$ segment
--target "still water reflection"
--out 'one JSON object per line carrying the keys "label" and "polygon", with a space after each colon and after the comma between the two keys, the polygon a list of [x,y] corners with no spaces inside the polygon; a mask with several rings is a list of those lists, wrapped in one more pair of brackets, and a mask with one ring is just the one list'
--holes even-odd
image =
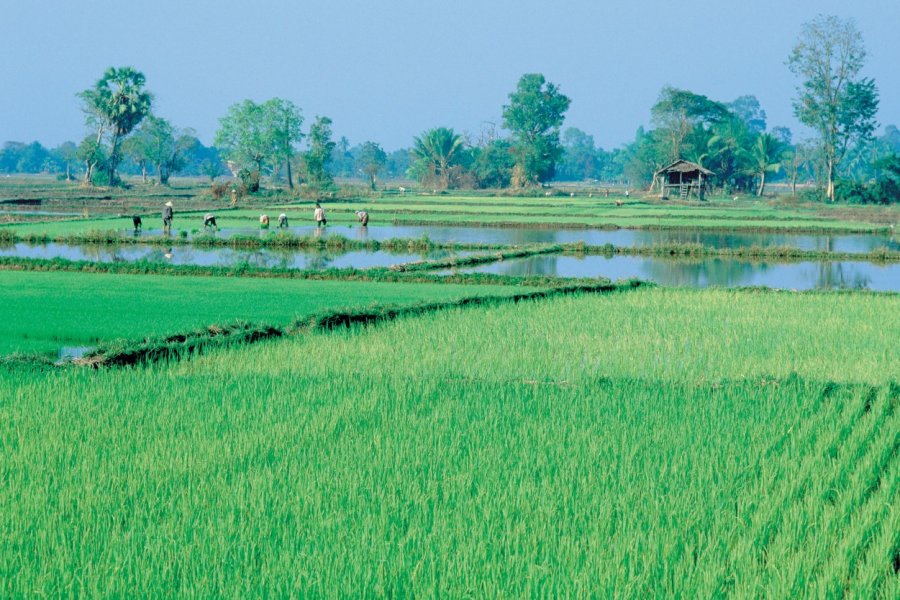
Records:
{"label": "still water reflection", "polygon": [[764,286],[788,289],[864,289],[880,291],[900,291],[900,263],[879,264],[862,261],[776,263],[763,261],[753,262],[728,258],[707,258],[692,260],[629,256],[589,256],[585,257],[542,255],[478,266],[465,271],[523,276],[528,275],[552,275],[564,277],[606,277],[612,279],[638,278],[669,286],[710,287]]}
{"label": "still water reflection", "polygon": [[387,267],[395,264],[419,260],[444,258],[454,255],[464,255],[469,253],[437,250],[420,253],[400,253],[357,251],[342,252],[324,251],[301,251],[265,248],[261,249],[199,248],[188,246],[163,247],[152,245],[121,245],[79,246],[51,243],[43,245],[29,245],[22,242],[0,248],[0,256],[12,256],[30,258],[81,260],[100,262],[135,262],[140,261],[163,262],[179,265],[227,266],[246,264],[257,267],[306,269]]}
{"label": "still water reflection", "polygon": [[[631,230],[518,228],[371,225],[366,228],[335,225],[320,231],[314,226],[291,227],[287,230],[297,236],[318,235],[324,236],[338,235],[352,239],[383,241],[392,238],[426,238],[439,243],[473,243],[515,245],[539,243],[582,243],[599,246],[609,244],[622,247],[645,246],[674,243],[692,243],[715,248],[727,248],[784,246],[808,250],[855,253],[864,253],[883,247],[900,250],[900,240],[889,235],[873,234],[849,234],[835,235],[745,232],[701,232],[694,230]],[[233,235],[266,235],[270,233],[253,227],[224,229],[218,235],[225,237]],[[159,235],[162,231],[148,228],[143,235]]]}

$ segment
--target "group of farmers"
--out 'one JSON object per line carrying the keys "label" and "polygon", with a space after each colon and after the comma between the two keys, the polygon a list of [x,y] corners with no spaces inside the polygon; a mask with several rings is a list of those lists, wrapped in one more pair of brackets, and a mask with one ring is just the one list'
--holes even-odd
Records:
{"label": "group of farmers", "polygon": [[[172,201],[165,203],[162,213],[163,229],[164,234],[171,234],[174,214]],[[325,212],[320,203],[315,202],[314,217],[318,228],[326,227],[327,223]],[[203,220],[204,230],[219,231],[215,215],[211,213],[205,213]],[[356,216],[362,227],[367,227],[370,215],[365,211],[356,211]],[[281,229],[289,228],[288,216],[282,212],[278,217],[277,225]],[[260,217],[260,228],[269,229],[269,216],[263,213]],[[142,230],[142,218],[138,216],[133,216],[134,232]]]}

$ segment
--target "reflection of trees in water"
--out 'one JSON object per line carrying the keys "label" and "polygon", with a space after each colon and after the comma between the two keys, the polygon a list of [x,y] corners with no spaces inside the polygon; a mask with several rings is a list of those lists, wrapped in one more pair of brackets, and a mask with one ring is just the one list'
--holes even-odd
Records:
{"label": "reflection of trees in water", "polygon": [[329,265],[334,262],[335,256],[332,252],[326,251],[321,251],[319,252],[312,252],[306,255],[306,268],[320,270],[328,268]]}
{"label": "reflection of trees in water", "polygon": [[255,267],[262,268],[287,268],[293,266],[291,260],[293,253],[286,253],[282,251],[266,249],[257,249],[253,250],[248,250],[234,251],[232,264],[244,264]]}
{"label": "reflection of trees in water", "polygon": [[545,230],[537,229],[518,229],[514,228],[508,230],[509,234],[505,236],[508,244],[520,245],[536,243],[557,243],[557,234],[556,230],[550,229]]}
{"label": "reflection of trees in water", "polygon": [[136,259],[139,260],[157,262],[167,261],[166,254],[172,254],[174,250],[157,247],[153,247]]}
{"label": "reflection of trees in water", "polygon": [[786,243],[777,236],[766,234],[749,233],[743,234],[728,232],[689,230],[638,230],[634,232],[634,245],[645,246],[664,244],[696,244],[708,247],[719,248],[733,248],[753,246],[761,246]]}
{"label": "reflection of trees in water", "polygon": [[87,260],[95,262],[125,262],[128,260],[122,256],[122,247],[115,245],[89,244],[90,245],[72,246],[57,245],[58,250],[57,255],[63,258],[74,260]]}
{"label": "reflection of trees in water", "polygon": [[816,264],[816,289],[868,289],[871,282],[871,277],[864,273],[863,269],[852,263],[822,261]]}
{"label": "reflection of trees in water", "polygon": [[556,275],[558,267],[558,257],[551,255],[546,255],[542,256],[534,256],[508,262],[504,262],[494,263],[494,267],[489,270],[492,272],[513,276],[550,275]]}
{"label": "reflection of trees in water", "polygon": [[[484,227],[424,227],[414,237],[426,236],[436,241],[447,241],[520,245],[536,243],[557,243],[557,229]],[[403,238],[403,227],[398,229],[398,235]]]}
{"label": "reflection of trees in water", "polygon": [[698,287],[747,285],[751,283],[755,274],[764,273],[768,266],[764,263],[757,264],[729,259],[708,258],[704,259],[672,259],[653,257],[644,260],[641,269],[642,273],[640,276],[665,285]]}

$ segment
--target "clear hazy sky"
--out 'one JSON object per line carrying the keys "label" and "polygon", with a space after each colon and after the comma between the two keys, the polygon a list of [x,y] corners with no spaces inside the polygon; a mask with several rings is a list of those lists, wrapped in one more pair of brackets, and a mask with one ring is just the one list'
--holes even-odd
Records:
{"label": "clear hazy sky", "polygon": [[855,18],[870,53],[865,75],[875,78],[881,94],[880,124],[900,124],[900,0],[555,0],[359,0],[281,1],[187,0],[0,0],[0,140],[39,141],[50,146],[86,134],[75,93],[91,86],[108,66],[132,65],[146,74],[148,88],[156,95],[155,112],[181,126],[194,127],[203,141],[209,142],[228,106],[249,97],[259,102],[274,96],[290,99],[302,108],[307,126],[316,114],[332,117],[336,136],[346,136],[353,144],[372,139],[390,150],[411,145],[412,137],[433,126],[447,126],[477,135],[486,122],[500,123],[503,103],[523,72],[541,72],[573,100],[565,125],[585,129],[606,149],[631,140],[637,127],[649,121],[649,110],[663,85],[672,84],[727,102],[743,94],[755,94],[768,114],[769,125],[787,125],[799,131],[790,106],[796,82],[784,64],[802,23],[821,13]]}

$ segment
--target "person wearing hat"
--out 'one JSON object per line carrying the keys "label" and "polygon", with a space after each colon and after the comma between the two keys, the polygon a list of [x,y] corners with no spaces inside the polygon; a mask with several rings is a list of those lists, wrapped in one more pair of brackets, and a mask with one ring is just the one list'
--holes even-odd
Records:
{"label": "person wearing hat", "polygon": [[366,227],[368,223],[369,217],[368,213],[365,211],[356,211],[356,215],[362,227]]}
{"label": "person wearing hat", "polygon": [[269,219],[268,215],[264,214],[262,215],[261,215],[259,220],[260,222],[260,228],[263,229],[268,229],[269,227]]}
{"label": "person wearing hat", "polygon": [[162,213],[163,223],[163,232],[166,233],[171,234],[171,229],[173,218],[173,205],[171,201],[165,203],[164,208]]}
{"label": "person wearing hat", "polygon": [[215,231],[218,231],[217,223],[216,218],[212,213],[207,213],[204,217],[204,229],[206,230],[211,229]]}
{"label": "person wearing hat", "polygon": [[278,217],[278,226],[280,229],[285,228],[285,229],[289,227],[288,220],[286,213],[281,213]]}

